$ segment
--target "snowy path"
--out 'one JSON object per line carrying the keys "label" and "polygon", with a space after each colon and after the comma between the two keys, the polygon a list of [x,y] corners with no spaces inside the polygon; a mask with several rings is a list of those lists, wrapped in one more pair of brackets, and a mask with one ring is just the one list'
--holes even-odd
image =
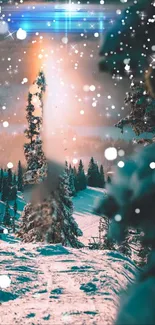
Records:
{"label": "snowy path", "polygon": [[11,325],[33,325],[41,325],[48,324],[52,325],[71,324],[112,325],[118,304],[118,295],[120,288],[125,287],[128,280],[132,281],[134,276],[135,268],[133,264],[127,259],[123,258],[120,254],[106,251],[92,251],[85,249],[76,250],[72,249],[66,249],[59,245],[43,246],[39,246],[30,244],[24,245],[19,244],[15,246],[14,245],[2,244],[0,255],[0,271],[4,274],[9,274],[12,282],[10,288],[0,291],[1,310],[0,319],[0,324]]}
{"label": "snowy path", "polygon": [[78,196],[73,199],[74,209],[74,217],[78,224],[80,229],[83,231],[83,237],[79,239],[86,245],[88,245],[89,240],[91,236],[98,237],[98,233],[99,217],[93,214],[93,210],[97,201],[103,197],[105,190],[103,189],[95,188],[97,189],[88,187],[86,190],[79,192]]}
{"label": "snowy path", "polygon": [[[10,238],[10,244],[1,240],[0,251],[0,275],[5,274],[9,276],[11,280],[11,284],[9,288],[0,290],[0,301],[1,305],[0,324],[9,325],[61,325],[65,324],[88,325],[112,325],[117,310],[119,291],[126,287],[127,281],[133,281],[136,268],[131,261],[116,252],[100,251],[93,251],[86,248],[78,250],[69,248],[65,248],[60,245],[39,245],[18,243],[14,244]],[[88,189],[78,194],[74,201],[75,210],[74,215],[80,227],[84,233],[82,240],[87,244],[90,237],[98,235],[98,229],[99,217],[92,214],[96,199],[102,197],[104,190],[88,188]]]}

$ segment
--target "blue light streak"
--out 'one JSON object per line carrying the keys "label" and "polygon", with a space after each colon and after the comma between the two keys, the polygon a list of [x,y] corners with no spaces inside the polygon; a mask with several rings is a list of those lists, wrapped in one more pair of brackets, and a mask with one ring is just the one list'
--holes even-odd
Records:
{"label": "blue light streak", "polygon": [[69,7],[64,5],[58,8],[54,5],[49,4],[45,6],[41,5],[35,5],[35,10],[31,7],[27,7],[26,5],[21,5],[18,9],[14,6],[6,6],[2,7],[2,14],[6,22],[9,17],[11,20],[9,23],[9,31],[17,31],[20,27],[28,32],[26,33],[33,33],[37,32],[48,33],[65,33],[66,35],[69,33],[81,33],[87,30],[87,33],[102,32],[109,27],[109,22],[112,18],[114,20],[116,16],[116,13],[111,11],[103,10],[102,6],[98,5],[93,8],[93,6],[88,6],[88,11],[86,6],[80,5],[77,11],[74,6]]}

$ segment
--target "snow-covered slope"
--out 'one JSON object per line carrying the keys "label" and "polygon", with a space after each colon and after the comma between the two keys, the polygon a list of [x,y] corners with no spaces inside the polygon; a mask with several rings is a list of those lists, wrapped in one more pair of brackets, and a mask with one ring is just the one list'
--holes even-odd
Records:
{"label": "snow-covered slope", "polygon": [[89,241],[90,240],[92,236],[97,237],[98,237],[98,230],[99,222],[100,218],[96,215],[93,214],[94,207],[97,202],[97,201],[101,199],[105,192],[105,190],[100,188],[94,188],[88,187],[87,189],[80,192],[78,194],[73,200],[74,208],[74,217],[78,224],[80,229],[83,231],[83,237],[79,239],[86,245],[88,245]]}
{"label": "snow-covered slope", "polygon": [[31,324],[39,325],[50,324],[50,325],[73,324],[85,324],[108,325],[112,324],[118,305],[118,297],[120,289],[125,287],[128,281],[132,281],[135,273],[135,266],[127,259],[117,253],[105,251],[93,251],[86,249],[77,250],[64,248],[60,245],[41,246],[29,244],[25,245],[10,245],[2,243],[0,253],[0,273],[9,275],[12,281],[10,287],[0,291],[1,312],[0,315],[0,324],[11,325]]}
{"label": "snow-covered slope", "polygon": [[[0,275],[7,274],[11,280],[11,285],[6,289],[0,289],[0,301],[1,305],[0,324],[11,325],[42,325],[46,324],[51,325],[71,324],[82,325],[112,325],[117,310],[119,293],[126,285],[128,281],[133,281],[136,270],[135,264],[122,255],[115,252],[105,251],[93,251],[86,248],[77,250],[69,248],[65,248],[60,245],[24,244],[19,242],[12,244],[2,241],[0,243]],[[98,228],[99,218],[92,213],[93,208],[96,200],[103,195],[103,190],[88,188],[87,190],[80,192],[74,200],[74,204],[75,210],[74,215],[78,223],[84,234],[82,241],[87,244],[90,237],[98,235]],[[13,240],[8,239],[8,241],[13,243]]]}

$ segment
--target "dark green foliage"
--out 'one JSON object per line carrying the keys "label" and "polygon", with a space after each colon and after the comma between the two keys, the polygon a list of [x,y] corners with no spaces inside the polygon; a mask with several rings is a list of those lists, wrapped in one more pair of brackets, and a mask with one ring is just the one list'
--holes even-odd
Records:
{"label": "dark green foliage", "polygon": [[0,178],[0,193],[2,188],[3,178],[4,176],[3,175],[4,173],[2,168],[1,167]]}
{"label": "dark green foliage", "polygon": [[12,184],[12,170],[10,169],[8,169],[7,173],[8,177],[7,175],[8,179],[8,185],[11,186]]}
{"label": "dark green foliage", "polygon": [[9,206],[8,199],[6,202],[5,214],[4,215],[3,222],[5,226],[10,226],[11,224],[10,208]]}
{"label": "dark green foliage", "polygon": [[75,178],[73,169],[70,164],[69,169],[69,185],[71,196],[75,196],[76,195],[75,182]]}
{"label": "dark green foliage", "polygon": [[2,189],[1,193],[2,191],[1,199],[4,203],[9,197],[9,193],[8,178],[7,177],[3,177],[2,185]]}
{"label": "dark green foliage", "polygon": [[38,135],[40,133],[38,133],[36,124],[34,122],[34,118],[33,113],[35,109],[34,105],[32,103],[32,94],[30,93],[28,93],[28,104],[26,108],[27,113],[26,117],[28,122],[28,129],[25,130],[25,134],[26,136],[30,141],[31,144],[33,141],[34,135]]}
{"label": "dark green foliage", "polygon": [[102,164],[100,167],[100,177],[99,184],[100,186],[98,187],[104,188],[105,186],[105,178],[103,166]]}
{"label": "dark green foliage", "polygon": [[78,191],[78,186],[77,173],[77,172],[75,165],[73,169],[74,179],[74,184],[76,192]]}
{"label": "dark green foliage", "polygon": [[17,183],[16,174],[14,174],[13,179],[13,185],[15,185],[16,187]]}
{"label": "dark green foliage", "polygon": [[129,124],[132,128],[136,135],[140,135],[142,133],[146,132],[155,133],[155,99],[151,97],[147,91],[144,83],[140,82],[133,82],[132,80],[131,86],[131,90],[127,95],[125,99],[125,104],[128,104],[130,108],[130,114],[126,117],[120,120],[115,126],[120,128],[122,133],[123,133],[123,127]]}
{"label": "dark green foliage", "polygon": [[18,187],[18,191],[23,191],[23,174],[21,162],[19,160],[18,165],[18,181],[17,185]]}
{"label": "dark green foliage", "polygon": [[86,189],[87,183],[86,176],[84,170],[84,168],[82,160],[80,160],[77,173],[77,182],[78,190],[80,191]]}
{"label": "dark green foliage", "polygon": [[111,178],[108,174],[107,181],[107,183],[110,184],[111,182]]}
{"label": "dark green foliage", "polygon": [[9,201],[15,200],[17,196],[17,190],[16,186],[11,186],[13,187],[8,187],[9,192],[8,197]]}
{"label": "dark green foliage", "polygon": [[62,220],[61,229],[63,241],[63,244],[67,246],[76,247],[80,247],[84,246],[77,240],[77,237],[82,235],[82,233],[74,219],[72,215],[73,213],[73,205],[72,200],[69,195],[69,177],[66,170],[60,178],[58,192],[58,214],[60,214],[60,220]]}
{"label": "dark green foliage", "polygon": [[12,224],[13,232],[15,232],[15,220],[17,212],[17,207],[18,209],[17,204],[17,202],[15,198],[13,209],[14,211],[14,215],[12,220]]}
{"label": "dark green foliage", "polygon": [[95,162],[93,157],[92,157],[89,164],[88,168],[87,181],[88,186],[95,187],[100,187],[100,174],[98,169],[98,165]]}
{"label": "dark green foliage", "polygon": [[46,91],[46,81],[45,76],[43,72],[44,71],[40,71],[38,77],[36,81],[36,84],[40,87],[41,91],[41,93]]}

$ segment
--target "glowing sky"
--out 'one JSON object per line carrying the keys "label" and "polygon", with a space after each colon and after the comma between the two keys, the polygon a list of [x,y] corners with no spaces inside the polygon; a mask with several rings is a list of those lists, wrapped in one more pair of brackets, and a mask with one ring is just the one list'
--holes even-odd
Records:
{"label": "glowing sky", "polygon": [[[116,82],[112,81],[110,76],[99,72],[98,68],[99,56],[99,48],[103,38],[102,33],[98,33],[95,28],[91,33],[85,32],[67,33],[51,33],[37,32],[28,34],[26,39],[23,41],[16,39],[16,33],[3,37],[0,44],[0,100],[1,122],[8,121],[10,125],[4,130],[13,135],[19,131],[23,132],[25,122],[25,110],[28,90],[35,79],[41,66],[45,72],[47,83],[47,89],[44,108],[44,127],[43,136],[46,147],[46,153],[48,156],[51,145],[53,128],[64,126],[68,128],[68,137],[71,141],[75,141],[81,126],[85,127],[88,134],[88,126],[93,126],[98,127],[110,124],[114,125],[114,119],[119,119],[124,107],[123,103],[125,92],[128,87],[128,81],[124,80]],[[2,146],[4,154],[6,149]],[[12,159],[14,159],[14,155],[12,151]],[[109,17],[109,27],[111,23]],[[93,10],[92,5],[89,9]],[[107,131],[104,132],[106,137]],[[100,134],[100,127],[98,131]]]}

